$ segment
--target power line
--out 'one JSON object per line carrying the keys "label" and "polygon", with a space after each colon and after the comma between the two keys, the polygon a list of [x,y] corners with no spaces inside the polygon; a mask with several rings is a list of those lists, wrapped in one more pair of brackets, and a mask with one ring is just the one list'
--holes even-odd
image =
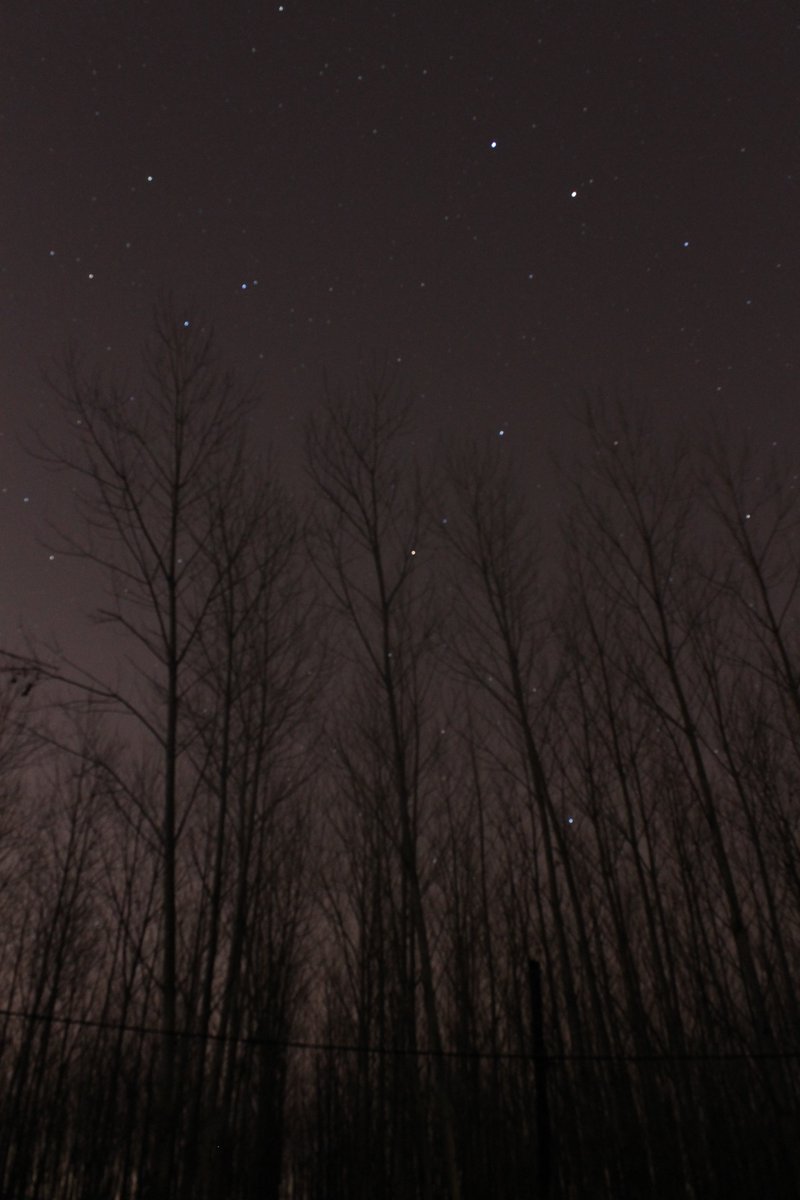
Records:
{"label": "power line", "polygon": [[[324,1052],[394,1056],[437,1057],[490,1061],[529,1061],[533,1059],[533,1052],[515,1051],[445,1050],[438,1052],[430,1048],[403,1047],[268,1037],[260,1034],[236,1035],[176,1029],[170,1036],[184,1040],[197,1040],[245,1045],[263,1045],[283,1049],[313,1052]],[[775,1051],[738,1051],[623,1053],[547,1053],[544,1058],[551,1064],[619,1062],[623,1063],[716,1062],[800,1060],[800,1049]],[[156,1037],[166,1037],[164,1030],[151,1026],[108,1021],[92,1018],[40,1013],[0,1007],[0,1016],[15,1019],[54,1023],[70,1027],[89,1028]]]}

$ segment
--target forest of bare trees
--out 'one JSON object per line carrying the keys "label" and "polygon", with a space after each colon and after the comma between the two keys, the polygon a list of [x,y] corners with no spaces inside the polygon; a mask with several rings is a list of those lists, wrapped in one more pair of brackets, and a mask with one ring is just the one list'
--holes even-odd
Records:
{"label": "forest of bare trees", "polygon": [[293,497],[253,440],[252,399],[219,367],[210,335],[167,308],[159,312],[136,395],[70,358],[55,383],[61,423],[35,451],[68,477],[76,499],[59,544],[99,580],[95,617],[118,652],[106,671],[47,646],[3,646],[0,694],[0,1196],[13,1200],[450,1200],[800,1196],[800,999],[800,478],[777,457],[719,434],[667,446],[624,408],[586,406],[557,512],[536,513],[522,467],[504,446],[447,445],[424,462],[414,439],[414,413],[395,381],[378,374],[319,402],[306,433],[306,481]]}

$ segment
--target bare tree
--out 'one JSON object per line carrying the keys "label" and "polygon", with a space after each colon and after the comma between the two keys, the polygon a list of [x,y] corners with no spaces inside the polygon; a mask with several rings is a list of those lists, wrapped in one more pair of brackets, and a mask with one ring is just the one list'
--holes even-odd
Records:
{"label": "bare tree", "polygon": [[132,717],[143,737],[157,747],[162,761],[160,810],[156,817],[161,866],[162,912],[162,1095],[166,1125],[164,1172],[168,1172],[175,1101],[175,1045],[178,973],[177,847],[186,812],[180,810],[181,765],[195,729],[182,723],[182,714],[197,680],[195,649],[221,587],[220,573],[210,563],[208,549],[219,516],[213,500],[226,493],[234,503],[245,471],[244,422],[252,400],[215,362],[211,332],[166,304],[156,312],[153,337],[144,355],[144,375],[137,388],[87,371],[73,354],[55,385],[66,427],[64,440],[41,451],[50,463],[70,473],[83,532],[62,532],[60,550],[95,565],[106,579],[106,600],[97,609],[97,619],[128,639],[131,651],[125,677],[102,678],[69,662],[38,659],[39,672],[78,689],[118,718]]}
{"label": "bare tree", "polygon": [[[307,870],[295,831],[305,819],[304,793],[313,774],[315,757],[308,741],[319,683],[322,641],[311,637],[312,601],[306,581],[297,522],[287,498],[272,479],[241,487],[237,496],[221,492],[213,494],[214,518],[209,528],[208,560],[217,579],[216,592],[192,655],[197,681],[184,710],[197,734],[188,754],[198,781],[198,798],[188,832],[200,888],[186,1004],[199,1038],[216,1035],[204,1088],[205,1047],[197,1051],[197,1073],[191,1078],[193,1102],[186,1157],[190,1164],[199,1136],[201,1098],[208,1114],[224,1113],[237,1059],[229,1058],[225,1069],[224,1038],[241,1035],[251,1017],[243,996],[254,985],[247,968],[253,961],[252,936],[274,923],[296,930],[297,886]],[[257,1004],[282,993],[277,971],[275,978],[259,977],[263,993]],[[276,1003],[273,1017],[285,1036],[296,1015]],[[294,978],[300,946],[287,943],[280,951]],[[190,1165],[184,1187],[187,1194],[197,1194]],[[269,883],[273,877],[286,885],[283,892]],[[292,992],[287,987],[282,996],[288,1005]]]}
{"label": "bare tree", "polygon": [[[406,1016],[412,1048],[415,1040],[414,996],[418,970],[425,1024],[433,1053],[433,1080],[444,1152],[447,1193],[456,1200],[461,1192],[451,1098],[444,1058],[429,915],[425,908],[420,841],[425,816],[426,764],[429,739],[435,727],[430,701],[434,679],[433,640],[435,628],[430,569],[425,560],[425,504],[416,469],[409,457],[409,409],[390,379],[379,378],[352,397],[327,402],[323,416],[308,428],[308,464],[320,501],[309,544],[314,564],[325,582],[332,607],[341,622],[340,670],[343,683],[351,680],[359,698],[344,732],[351,776],[389,808],[384,817],[398,877],[402,905],[397,915],[402,931],[397,953],[406,964]],[[425,1188],[433,1187],[429,1169]]]}

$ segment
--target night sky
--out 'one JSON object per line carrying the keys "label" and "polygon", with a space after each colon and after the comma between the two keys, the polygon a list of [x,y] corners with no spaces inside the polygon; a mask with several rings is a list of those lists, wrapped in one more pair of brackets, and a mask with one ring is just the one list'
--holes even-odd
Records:
{"label": "night sky", "polygon": [[37,634],[54,627],[67,642],[91,601],[91,584],[80,568],[37,544],[45,516],[69,520],[68,492],[19,448],[26,424],[49,429],[51,408],[41,370],[71,339],[93,358],[134,370],[160,288],[214,321],[222,355],[260,388],[258,429],[298,486],[300,429],[322,394],[323,371],[346,382],[375,353],[397,363],[408,392],[420,398],[420,438],[463,428],[512,443],[532,484],[543,479],[542,506],[554,505],[545,454],[570,446],[570,409],[599,388],[629,396],[659,422],[693,430],[698,413],[743,427],[753,441],[794,447],[797,430],[800,168],[800,10],[792,3],[433,2],[174,3],[10,0],[0,20],[0,137],[2,149],[0,437],[0,641],[14,640],[21,621]]}

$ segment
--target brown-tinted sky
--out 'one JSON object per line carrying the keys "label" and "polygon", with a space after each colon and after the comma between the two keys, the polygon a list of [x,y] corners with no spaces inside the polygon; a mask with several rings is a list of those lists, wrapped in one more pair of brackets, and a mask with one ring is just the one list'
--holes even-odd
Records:
{"label": "brown-tinted sky", "polygon": [[0,136],[2,140],[0,427],[1,638],[11,638],[23,617],[40,633],[53,622],[66,636],[89,598],[79,569],[38,546],[35,530],[43,513],[70,520],[62,486],[19,451],[17,430],[51,421],[40,367],[71,339],[100,360],[133,364],[161,287],[215,320],[222,353],[263,389],[260,429],[292,466],[298,427],[321,393],[322,368],[346,377],[359,359],[376,351],[399,363],[409,390],[422,397],[422,432],[468,426],[485,438],[504,434],[532,475],[541,469],[543,444],[569,442],[568,407],[596,387],[626,392],[660,418],[684,423],[710,413],[748,426],[755,440],[793,442],[796,427],[800,141],[800,13],[791,3],[591,3],[587,0],[369,3],[350,0],[206,3],[13,0],[3,8],[0,32]]}

